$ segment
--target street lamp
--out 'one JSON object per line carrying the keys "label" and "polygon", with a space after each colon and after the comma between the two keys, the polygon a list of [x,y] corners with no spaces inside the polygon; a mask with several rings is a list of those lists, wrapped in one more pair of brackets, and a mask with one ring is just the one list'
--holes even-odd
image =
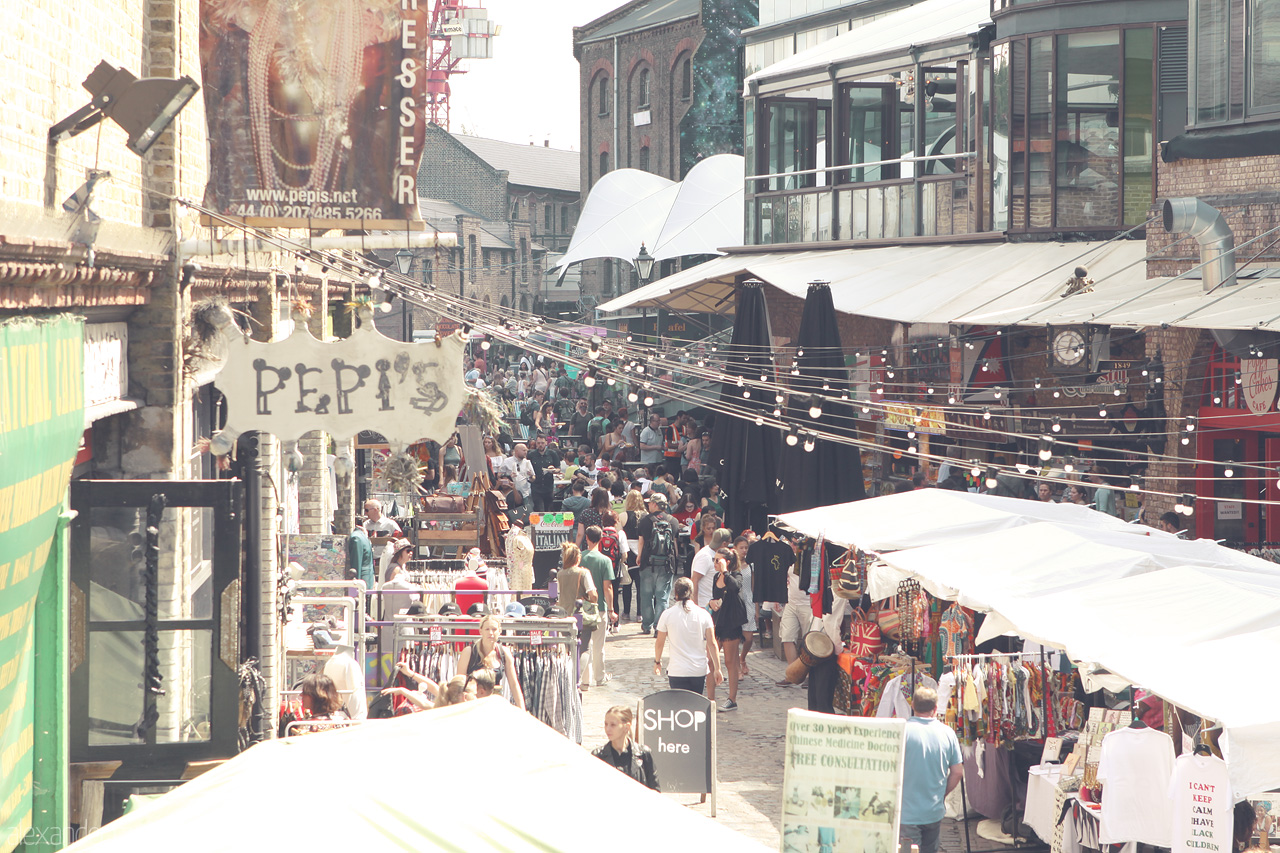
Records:
{"label": "street lamp", "polygon": [[639,252],[634,261],[635,266],[641,286],[645,285],[650,282],[656,258],[649,254],[644,243],[642,241]]}
{"label": "street lamp", "polygon": [[413,255],[407,248],[403,248],[396,252],[394,257],[400,274],[407,276],[412,268],[413,260]]}

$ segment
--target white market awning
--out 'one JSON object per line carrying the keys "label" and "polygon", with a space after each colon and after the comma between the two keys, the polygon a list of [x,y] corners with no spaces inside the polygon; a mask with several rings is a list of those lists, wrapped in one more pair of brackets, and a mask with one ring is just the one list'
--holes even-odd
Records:
{"label": "white market awning", "polygon": [[1162,326],[1245,330],[1254,328],[1280,330],[1280,270],[1242,270],[1237,274],[1238,284],[1206,293],[1200,277],[1105,280],[1090,267],[1090,275],[1098,282],[1093,291],[1065,298],[1027,299],[1020,304],[1002,306],[995,310],[985,309],[957,318],[957,322],[1000,325],[1064,325],[1090,323],[1129,327]]}
{"label": "white market awning", "polygon": [[950,323],[963,316],[998,311],[1052,298],[1063,292],[1075,266],[1084,265],[1096,279],[1106,275],[1111,281],[1129,288],[1145,281],[1145,242],[1139,241],[1076,243],[1015,243],[997,242],[730,254],[682,271],[602,304],[602,312],[635,307],[663,307],[674,311],[732,313],[734,283],[740,275],[756,278],[803,300],[812,281],[829,281],[836,311],[909,323]]}
{"label": "white market awning", "polygon": [[757,84],[760,94],[807,85],[829,84],[831,67],[865,65],[880,57],[888,57],[928,46],[955,44],[963,44],[982,27],[990,24],[990,0],[926,0],[849,31],[766,67],[746,78],[748,95],[751,84]]}
{"label": "white market awning", "polygon": [[[900,579],[913,577],[932,593],[988,613],[978,640],[1001,633],[1014,633],[1066,651],[1093,683],[1117,688],[1129,683],[1145,687],[1180,707],[1223,723],[1227,730],[1229,772],[1236,792],[1262,791],[1280,786],[1280,684],[1258,677],[1258,662],[1280,656],[1280,566],[1204,540],[1187,541],[1138,525],[1126,525],[1088,508],[929,489],[783,515],[779,520],[808,534],[878,552],[883,565],[873,565],[868,578],[871,596],[891,595]],[[906,542],[921,545],[893,551]]]}
{"label": "white market awning", "polygon": [[558,263],[562,271],[572,264],[595,258],[616,258],[632,263],[642,243],[656,260],[685,256],[719,253],[720,247],[741,243],[743,231],[745,170],[743,156],[726,154],[709,157],[697,163],[680,183],[635,169],[618,169],[603,176],[589,192],[568,250]]}

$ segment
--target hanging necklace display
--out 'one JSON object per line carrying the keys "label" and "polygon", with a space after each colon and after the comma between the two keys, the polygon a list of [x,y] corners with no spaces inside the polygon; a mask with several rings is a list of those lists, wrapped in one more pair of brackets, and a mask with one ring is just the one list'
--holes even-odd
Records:
{"label": "hanging necklace display", "polygon": [[904,648],[914,656],[918,656],[922,631],[917,607],[918,599],[922,593],[919,581],[912,579],[907,579],[900,582],[897,589],[897,599],[901,641]]}

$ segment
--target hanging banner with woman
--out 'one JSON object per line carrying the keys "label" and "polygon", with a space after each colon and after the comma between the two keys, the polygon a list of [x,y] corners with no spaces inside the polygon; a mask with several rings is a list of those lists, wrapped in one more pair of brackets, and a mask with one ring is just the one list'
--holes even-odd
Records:
{"label": "hanging banner with woman", "polygon": [[404,229],[417,217],[416,169],[423,137],[424,64],[430,37],[430,4],[413,0],[202,0],[200,42],[210,156],[205,205],[220,213],[264,227],[359,228]]}

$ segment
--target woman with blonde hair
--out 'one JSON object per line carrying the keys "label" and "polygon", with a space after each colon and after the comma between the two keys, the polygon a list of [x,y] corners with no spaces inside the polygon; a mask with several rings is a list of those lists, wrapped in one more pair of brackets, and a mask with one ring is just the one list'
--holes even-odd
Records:
{"label": "woman with blonde hair", "polygon": [[[571,542],[564,542],[561,547],[562,553],[561,565],[556,578],[558,589],[557,605],[568,615],[574,615],[576,608],[576,601],[580,599],[592,603],[598,602],[599,596],[591,572],[581,567],[581,552],[578,546]],[[585,692],[588,688],[587,680],[589,673],[589,667],[579,666],[580,680],[579,689]],[[578,655],[582,655],[586,650],[589,636],[579,634]]]}
{"label": "woman with blonde hair", "polygon": [[466,700],[465,693],[469,682],[466,675],[455,675],[446,684],[442,686],[432,707],[439,708],[460,704]]}
{"label": "woman with blonde hair", "polygon": [[461,652],[458,663],[458,671],[465,677],[480,669],[487,669],[493,672],[495,688],[500,688],[504,677],[508,680],[511,701],[517,707],[524,711],[525,702],[516,672],[514,660],[509,649],[498,642],[502,629],[502,618],[496,614],[488,614],[479,621],[480,638]]}
{"label": "woman with blonde hair", "polygon": [[625,705],[615,705],[605,712],[605,731],[609,741],[591,753],[631,778],[655,791],[660,789],[650,749],[636,743],[631,736],[634,717],[632,709]]}

